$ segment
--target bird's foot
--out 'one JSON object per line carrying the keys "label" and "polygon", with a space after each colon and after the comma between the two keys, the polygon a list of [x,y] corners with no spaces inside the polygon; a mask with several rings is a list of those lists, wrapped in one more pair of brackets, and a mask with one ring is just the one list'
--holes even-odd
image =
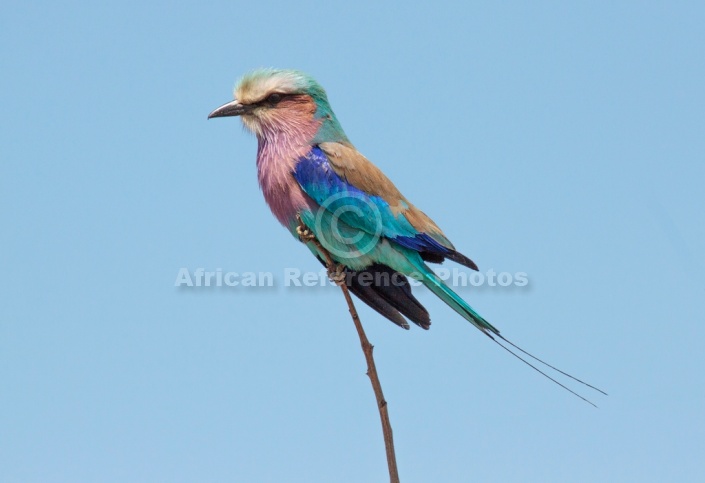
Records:
{"label": "bird's foot", "polygon": [[301,218],[297,214],[298,225],[296,231],[298,235],[300,240],[305,243],[315,240],[315,235],[308,228],[303,222]]}
{"label": "bird's foot", "polygon": [[346,278],[345,266],[341,264],[336,264],[328,267],[328,276],[330,280],[338,286],[342,286],[345,282]]}

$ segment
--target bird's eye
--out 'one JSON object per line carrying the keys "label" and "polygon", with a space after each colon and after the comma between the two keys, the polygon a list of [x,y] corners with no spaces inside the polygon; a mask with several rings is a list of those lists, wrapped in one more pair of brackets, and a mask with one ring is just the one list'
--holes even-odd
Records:
{"label": "bird's eye", "polygon": [[276,104],[281,101],[282,97],[282,95],[278,93],[273,93],[266,98],[267,102],[272,105]]}

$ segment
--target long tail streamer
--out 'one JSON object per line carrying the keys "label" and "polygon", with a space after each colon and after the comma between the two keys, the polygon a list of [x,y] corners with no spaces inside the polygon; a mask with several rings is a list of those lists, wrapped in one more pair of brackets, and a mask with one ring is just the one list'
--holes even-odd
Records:
{"label": "long tail streamer", "polygon": [[[594,403],[568,387],[546,373],[501,343],[488,332],[484,332],[490,339],[503,349],[542,375],[567,391],[596,408],[598,407]],[[588,387],[605,395],[609,395],[606,392],[567,373],[546,362],[523,349],[499,334],[493,334],[505,342],[531,358],[563,375],[576,381]]]}

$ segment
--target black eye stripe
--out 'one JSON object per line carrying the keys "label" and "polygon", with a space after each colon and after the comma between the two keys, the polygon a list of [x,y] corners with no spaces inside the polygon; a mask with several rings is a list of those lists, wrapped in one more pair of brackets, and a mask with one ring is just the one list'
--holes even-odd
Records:
{"label": "black eye stripe", "polygon": [[257,105],[264,106],[274,107],[285,98],[291,96],[288,94],[286,94],[275,92],[270,94],[262,100],[256,103]]}
{"label": "black eye stripe", "polygon": [[272,105],[276,104],[282,100],[283,96],[282,94],[278,93],[272,93],[265,99],[267,103],[271,104]]}
{"label": "black eye stripe", "polygon": [[277,92],[273,92],[275,93],[270,94],[265,98],[250,105],[254,107],[262,107],[264,106],[269,107],[273,107],[275,106],[284,99],[292,96],[295,94],[286,94]]}

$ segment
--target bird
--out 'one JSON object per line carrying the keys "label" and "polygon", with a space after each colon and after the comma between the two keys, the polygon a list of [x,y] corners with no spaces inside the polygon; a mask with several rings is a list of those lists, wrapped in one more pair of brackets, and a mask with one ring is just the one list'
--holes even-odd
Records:
{"label": "bird", "polygon": [[459,251],[434,221],[405,197],[382,171],[358,151],[348,138],[330,104],[325,90],[313,77],[301,71],[288,69],[260,68],[245,74],[236,84],[233,100],[212,111],[207,119],[237,116],[257,140],[257,178],[266,202],[274,216],[294,237],[303,242],[318,260],[326,266],[326,250],[335,265],[328,273],[336,283],[345,285],[355,296],[399,327],[409,330],[409,321],[428,331],[431,325],[429,312],[412,293],[409,278],[419,281],[459,315],[506,350],[554,382],[587,402],[592,403],[539,369],[501,343],[506,342],[526,355],[568,377],[599,391],[604,392],[546,363],[508,340],[438,276],[428,265],[450,260],[477,271],[476,263]]}

